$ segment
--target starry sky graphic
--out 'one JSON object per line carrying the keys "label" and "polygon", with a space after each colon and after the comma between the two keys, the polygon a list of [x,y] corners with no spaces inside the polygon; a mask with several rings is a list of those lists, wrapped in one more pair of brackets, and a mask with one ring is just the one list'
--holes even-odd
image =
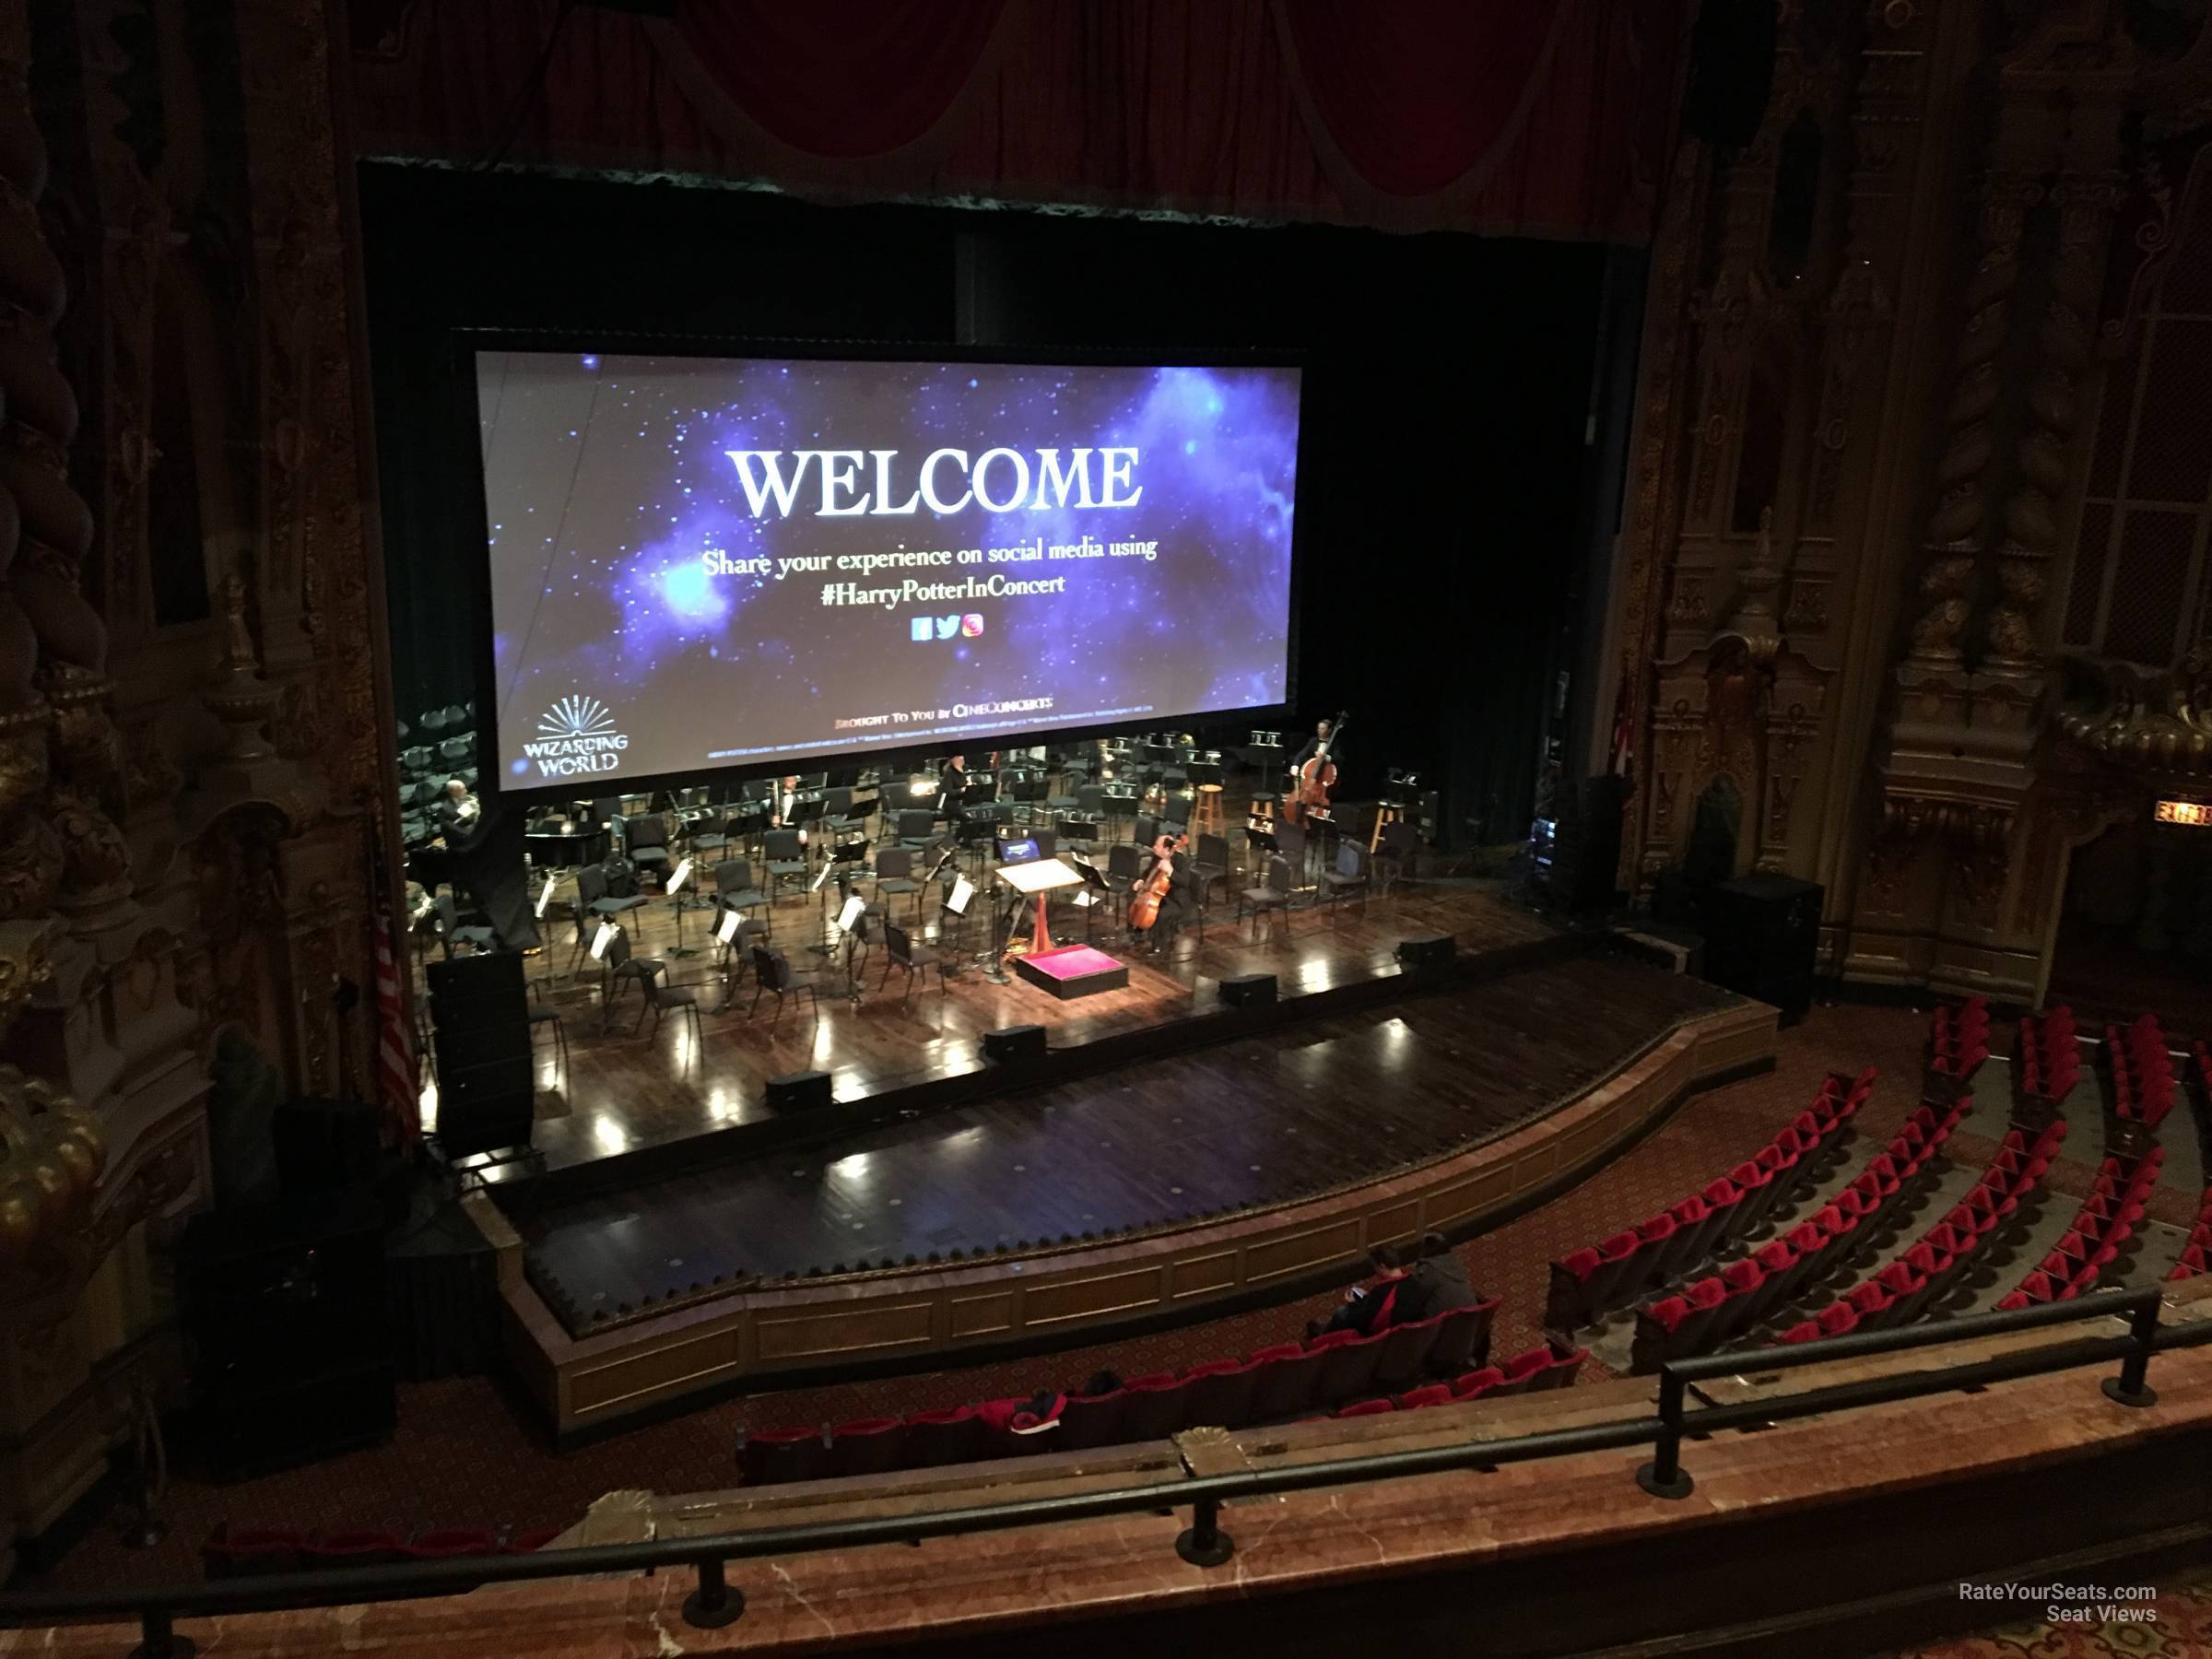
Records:
{"label": "starry sky graphic", "polygon": [[[499,738],[514,785],[544,782],[522,748],[559,698],[596,697],[629,744],[599,782],[784,756],[795,759],[1118,719],[1146,720],[1268,704],[1284,696],[1299,407],[1297,369],[952,364],[483,353],[477,363],[488,520]],[[893,498],[906,500],[931,450],[1017,450],[1036,474],[1040,449],[1135,447],[1135,507],[1048,505],[992,513],[973,500],[947,514],[823,516],[818,463],[809,464],[789,517],[753,514],[727,451],[795,450],[895,450]],[[1157,555],[877,571],[710,575],[700,557],[712,548],[732,559],[1074,544],[1087,535],[1096,542],[1157,542]],[[881,588],[996,573],[1019,581],[1066,577],[1065,592],[856,606],[821,604],[826,581]],[[840,731],[838,719],[1048,697],[1051,710]],[[982,634],[915,640],[914,617],[981,616]],[[957,498],[973,479],[949,464],[937,473],[940,499]],[[1016,470],[1002,459],[986,476],[992,498],[1008,500]],[[876,464],[864,457],[852,492],[876,493]]]}

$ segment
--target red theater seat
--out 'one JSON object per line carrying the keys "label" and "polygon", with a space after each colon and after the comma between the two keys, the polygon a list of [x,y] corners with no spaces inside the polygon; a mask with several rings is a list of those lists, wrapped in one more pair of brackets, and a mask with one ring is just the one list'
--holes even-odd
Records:
{"label": "red theater seat", "polygon": [[1390,1333],[1386,1331],[1365,1336],[1354,1336],[1352,1341],[1332,1347],[1324,1356],[1318,1384],[1319,1399],[1325,1404],[1367,1396],[1375,1386],[1376,1370]]}
{"label": "red theater seat", "polygon": [[905,1420],[896,1418],[877,1418],[854,1420],[830,1429],[828,1470],[833,1476],[881,1473],[904,1467],[907,1433]]}
{"label": "red theater seat", "polygon": [[1260,1362],[1229,1359],[1193,1369],[1186,1376],[1189,1391],[1186,1420],[1189,1425],[1240,1429],[1253,1420],[1253,1408],[1261,1372]]}
{"label": "red theater seat", "polygon": [[1552,1349],[1547,1346],[1527,1351],[1508,1360],[1502,1368],[1502,1380],[1488,1391],[1492,1394],[1523,1394],[1534,1387],[1537,1378],[1552,1361]]}
{"label": "red theater seat", "polygon": [[202,1547],[204,1569],[209,1579],[297,1571],[301,1565],[307,1540],[304,1534],[294,1529],[267,1527],[236,1527],[227,1522],[218,1525]]}
{"label": "red theater seat", "polygon": [[1120,1440],[1126,1398],[1125,1390],[1117,1388],[1096,1395],[1069,1395],[1064,1403],[1057,1432],[1057,1446],[1064,1450],[1088,1450],[1115,1443]]}
{"label": "red theater seat", "polygon": [[406,1559],[401,1540],[392,1533],[371,1529],[323,1532],[312,1536],[303,1550],[304,1562],[308,1567],[385,1565]]}
{"label": "red theater seat", "polygon": [[1388,1388],[1400,1388],[1418,1381],[1426,1372],[1428,1362],[1442,1329],[1443,1320],[1441,1316],[1390,1327],[1385,1332],[1373,1374],[1375,1384]]}
{"label": "red theater seat", "polygon": [[908,1418],[908,1464],[913,1467],[935,1467],[975,1461],[983,1455],[984,1426],[971,1405],[912,1414]]}
{"label": "red theater seat", "polygon": [[1428,1360],[1430,1371],[1439,1375],[1455,1375],[1472,1366],[1479,1366],[1487,1362],[1494,1317],[1501,1299],[1494,1297],[1440,1315],[1441,1328]]}
{"label": "red theater seat", "polygon": [[1265,1423],[1304,1414],[1317,1403],[1319,1374],[1327,1351],[1277,1348],[1254,1356],[1253,1362],[1259,1374],[1255,1386],[1251,1421]]}
{"label": "red theater seat", "polygon": [[1431,1383],[1411,1390],[1399,1396],[1396,1403],[1399,1410],[1410,1410],[1452,1403],[1453,1397],[1452,1387],[1441,1383]]}
{"label": "red theater seat", "polygon": [[1555,1347],[1550,1352],[1546,1365],[1537,1372],[1531,1384],[1532,1391],[1563,1388],[1571,1385],[1588,1354],[1587,1348],[1578,1347],[1562,1351]]}
{"label": "red theater seat", "polygon": [[1394,1408],[1392,1401],[1386,1398],[1369,1398],[1345,1406],[1335,1414],[1339,1418],[1358,1418],[1392,1412]]}
{"label": "red theater seat", "polygon": [[748,1431],[739,1453],[742,1484],[759,1485],[818,1478],[828,1472],[827,1452],[820,1429],[810,1426]]}
{"label": "red theater seat", "polygon": [[1127,1442],[1167,1438],[1182,1429],[1188,1406],[1188,1387],[1182,1378],[1165,1371],[1125,1382],[1121,1438]]}
{"label": "red theater seat", "polygon": [[1500,1368],[1488,1366],[1468,1372],[1454,1380],[1451,1386],[1452,1396],[1457,1400],[1466,1400],[1492,1392],[1504,1381],[1504,1373]]}

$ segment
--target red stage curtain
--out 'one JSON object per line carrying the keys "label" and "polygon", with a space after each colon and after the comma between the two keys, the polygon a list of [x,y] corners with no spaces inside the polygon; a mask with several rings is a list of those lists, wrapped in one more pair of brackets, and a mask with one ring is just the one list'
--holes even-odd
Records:
{"label": "red stage curtain", "polygon": [[1346,6],[1339,0],[1281,0],[1280,9],[1316,119],[1349,165],[1373,188],[1397,195],[1429,194],[1453,184],[1474,169],[1524,112],[1527,100],[1544,87],[1537,71],[1558,28],[1576,5],[1468,4],[1466,0],[1400,0],[1385,6]]}
{"label": "red stage curtain", "polygon": [[[1668,142],[1687,0],[687,0],[673,23],[544,0],[472,6],[409,0],[354,0],[357,128],[364,153],[478,160],[500,149],[514,163],[762,179],[800,194],[991,199],[1436,229],[1636,239],[1649,236]],[[530,78],[558,20],[541,91]]]}
{"label": "red stage curtain", "polygon": [[898,149],[924,136],[945,115],[973,73],[1003,11],[1002,0],[966,0],[953,6],[937,0],[688,0],[678,7],[677,31],[714,84],[749,117],[783,144],[824,158],[861,158]]}

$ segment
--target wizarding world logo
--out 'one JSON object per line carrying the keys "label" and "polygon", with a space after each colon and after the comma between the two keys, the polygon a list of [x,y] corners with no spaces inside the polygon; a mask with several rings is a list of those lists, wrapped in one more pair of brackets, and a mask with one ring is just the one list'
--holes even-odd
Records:
{"label": "wizarding world logo", "polygon": [[536,738],[523,745],[524,755],[535,763],[541,777],[557,778],[612,771],[619,766],[629,740],[626,734],[616,729],[614,719],[606,705],[588,695],[571,695],[557,700],[538,719]]}

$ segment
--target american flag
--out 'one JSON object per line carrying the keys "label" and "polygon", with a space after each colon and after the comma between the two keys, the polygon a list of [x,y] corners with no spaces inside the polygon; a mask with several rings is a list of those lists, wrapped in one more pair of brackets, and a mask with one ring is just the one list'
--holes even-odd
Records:
{"label": "american flag", "polygon": [[412,1142],[420,1135],[418,1065],[411,1046],[394,945],[391,912],[379,906],[376,944],[376,987],[379,1024],[377,1069],[379,1094],[406,1141]]}

